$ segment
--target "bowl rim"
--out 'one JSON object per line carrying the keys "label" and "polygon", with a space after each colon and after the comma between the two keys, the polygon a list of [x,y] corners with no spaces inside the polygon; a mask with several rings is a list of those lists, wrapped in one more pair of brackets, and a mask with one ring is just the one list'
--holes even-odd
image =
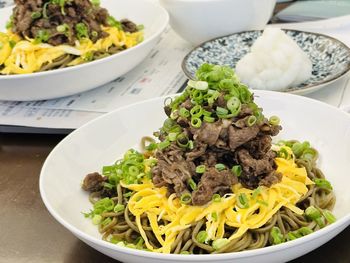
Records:
{"label": "bowl rim", "polygon": [[[350,225],[350,212],[339,218],[336,222],[306,236],[280,244],[272,246],[257,249],[218,254],[192,255],[170,254],[165,254],[148,251],[139,250],[126,247],[121,247],[90,235],[70,224],[54,210],[51,206],[45,190],[44,182],[46,174],[47,166],[56,153],[61,147],[67,143],[82,130],[89,129],[89,125],[94,125],[100,121],[100,119],[106,118],[128,108],[159,101],[171,96],[172,97],[180,94],[173,94],[160,97],[153,98],[145,100],[121,107],[115,110],[94,119],[90,121],[71,133],[55,146],[46,159],[41,170],[39,180],[39,189],[42,200],[49,212],[57,221],[71,232],[77,237],[85,242],[94,244],[102,248],[111,250],[120,253],[134,256],[159,259],[164,260],[191,260],[197,262],[203,260],[222,260],[246,258],[273,253],[292,247],[298,247],[304,245],[306,242],[319,239],[341,227],[345,226],[344,228]],[[254,90],[254,94],[265,97],[275,96],[280,97],[288,97],[304,101],[304,103],[311,103],[320,105],[334,111],[335,110],[340,114],[345,116],[350,122],[350,114],[347,113],[336,107],[314,99],[289,93],[283,93],[274,91],[260,90]]]}
{"label": "bowl rim", "polygon": [[[0,75],[0,80],[25,79],[33,78],[38,77],[42,77],[57,74],[64,73],[68,71],[74,71],[79,70],[83,68],[89,67],[96,66],[102,63],[104,63],[122,56],[125,56],[137,49],[139,49],[148,44],[164,32],[169,22],[169,15],[165,8],[151,1],[143,0],[129,0],[127,1],[141,2],[153,7],[152,8],[157,11],[158,15],[157,17],[162,18],[162,23],[159,24],[159,28],[153,33],[148,37],[138,44],[130,48],[123,50],[122,52],[116,53],[106,57],[78,65],[45,71],[22,74]],[[14,5],[0,9],[0,13],[5,12],[12,9]]]}
{"label": "bowl rim", "polygon": [[[331,83],[341,78],[350,72],[350,61],[346,68],[340,73],[334,76],[326,81],[324,81],[317,83],[312,83],[305,86],[299,89],[298,86],[294,87],[290,90],[282,90],[278,92],[281,92],[293,94],[300,94],[300,92],[306,93],[310,93],[319,86],[323,86]],[[193,79],[192,75],[189,71],[186,66],[186,62],[193,52],[200,48],[207,43],[212,42],[218,40],[222,38],[226,38],[231,36],[236,35],[247,33],[259,32],[263,32],[265,30],[248,30],[246,31],[242,31],[218,37],[213,38],[202,43],[197,45],[186,54],[181,63],[181,67],[184,73],[189,79]],[[307,31],[290,29],[286,28],[279,28],[284,31],[312,34],[312,35],[321,36],[333,41],[341,45],[347,51],[350,57],[350,48],[343,42],[331,36],[325,35],[327,34],[318,33]]]}

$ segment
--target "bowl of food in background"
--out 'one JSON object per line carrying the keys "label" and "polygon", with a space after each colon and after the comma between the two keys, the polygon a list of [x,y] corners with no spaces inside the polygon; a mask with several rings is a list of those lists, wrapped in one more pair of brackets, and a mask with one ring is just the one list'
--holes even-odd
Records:
{"label": "bowl of food in background", "polygon": [[111,0],[93,1],[86,0],[82,1],[50,1],[17,3],[14,8],[5,8],[0,10],[0,43],[2,47],[0,51],[0,100],[31,100],[48,99],[66,96],[92,89],[111,81],[131,70],[145,58],[157,42],[168,23],[168,15],[164,8],[147,1],[139,0],[124,1],[120,0]]}
{"label": "bowl of food in background", "polygon": [[208,40],[218,37],[242,31],[263,29],[268,22],[273,12],[277,0],[160,0],[161,5],[165,7],[169,13],[170,17],[170,23],[173,29],[184,39],[196,45]]}

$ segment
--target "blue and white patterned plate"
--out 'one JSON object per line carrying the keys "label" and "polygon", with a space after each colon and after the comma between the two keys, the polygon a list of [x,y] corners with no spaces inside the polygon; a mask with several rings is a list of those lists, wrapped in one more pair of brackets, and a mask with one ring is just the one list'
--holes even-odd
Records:
{"label": "blue and white patterned plate", "polygon": [[[284,30],[307,54],[311,60],[313,65],[312,75],[310,79],[303,83],[295,87],[289,87],[284,91],[296,94],[306,94],[317,90],[327,85],[345,75],[350,69],[350,49],[343,43],[335,39],[325,35],[293,30]],[[234,68],[237,62],[246,54],[250,51],[250,48],[255,41],[262,33],[262,31],[248,31],[217,38],[206,42],[195,48],[185,57],[182,63],[182,67],[185,74],[191,79],[195,79],[195,73],[201,64],[205,63],[209,63],[221,65],[227,65]]]}

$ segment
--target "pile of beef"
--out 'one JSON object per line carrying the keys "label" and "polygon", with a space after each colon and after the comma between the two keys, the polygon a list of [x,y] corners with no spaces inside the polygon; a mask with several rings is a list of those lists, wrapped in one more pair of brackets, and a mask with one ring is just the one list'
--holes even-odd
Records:
{"label": "pile of beef", "polygon": [[[248,104],[243,104],[240,114],[236,117],[232,119],[220,119],[213,123],[203,122],[200,128],[193,128],[186,118],[179,117],[175,120],[182,128],[187,137],[195,142],[192,150],[181,148],[174,142],[165,149],[156,151],[157,164],[152,170],[153,182],[157,187],[166,186],[169,194],[175,192],[179,197],[185,193],[190,193],[192,197],[192,205],[204,205],[212,199],[213,194],[217,193],[221,195],[231,192],[232,186],[239,182],[244,186],[251,189],[257,188],[260,185],[269,186],[280,181],[282,175],[276,172],[276,166],[274,162],[275,154],[271,149],[271,136],[277,135],[281,128],[279,125],[270,125],[267,119],[252,126],[247,126],[247,118],[253,114],[253,110],[246,105]],[[235,165],[240,165],[242,169],[242,174],[238,177],[229,169]],[[190,110],[193,106],[189,98],[179,106]],[[206,166],[206,171],[202,174],[196,173],[196,166],[203,164]],[[191,178],[197,183],[197,190],[192,191],[188,183]],[[216,106],[226,107],[223,97],[218,99]],[[218,170],[214,165],[219,164],[223,164],[227,167],[222,170]],[[170,117],[170,109],[165,106],[165,111]]]}
{"label": "pile of beef", "polygon": [[[63,7],[49,0],[15,0],[16,5],[13,11],[13,22],[12,31],[23,37],[36,38],[38,35],[40,30],[45,30],[49,36],[47,43],[54,45],[68,44],[73,46],[77,38],[77,33],[75,27],[78,23],[84,23],[88,29],[89,38],[94,41],[107,36],[108,34],[101,29],[101,25],[108,26],[108,19],[109,15],[107,10],[98,6],[94,5],[88,0],[66,0]],[[137,31],[135,24],[126,19],[120,22],[125,31],[133,32]],[[56,27],[61,25],[66,25],[70,28],[65,32],[58,32]]]}

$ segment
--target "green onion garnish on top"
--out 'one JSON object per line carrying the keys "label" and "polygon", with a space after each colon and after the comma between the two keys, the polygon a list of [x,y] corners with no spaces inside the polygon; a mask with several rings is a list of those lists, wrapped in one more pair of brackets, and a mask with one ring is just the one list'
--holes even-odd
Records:
{"label": "green onion garnish on top", "polygon": [[192,199],[192,197],[190,193],[186,193],[182,194],[180,198],[180,202],[183,204],[187,204],[191,203]]}
{"label": "green onion garnish on top", "polygon": [[226,238],[221,238],[214,240],[212,244],[212,246],[214,250],[218,250],[223,247],[229,243],[229,240]]}
{"label": "green onion garnish on top", "polygon": [[320,188],[328,190],[333,190],[331,183],[328,180],[324,179],[316,178],[315,180],[314,178],[315,185]]}
{"label": "green onion garnish on top", "polygon": [[205,231],[202,231],[198,232],[198,233],[196,237],[196,240],[200,243],[205,243],[207,241],[208,237],[208,233]]}
{"label": "green onion garnish on top", "polygon": [[241,175],[242,171],[242,167],[240,165],[236,165],[231,168],[232,173],[238,177]]}
{"label": "green onion garnish on top", "polygon": [[226,169],[226,166],[225,165],[221,163],[217,163],[215,166],[215,167],[218,171],[222,171]]}
{"label": "green onion garnish on top", "polygon": [[245,209],[249,207],[249,201],[245,193],[242,193],[238,195],[237,200],[237,206],[240,208]]}
{"label": "green onion garnish on top", "polygon": [[195,173],[201,174],[205,172],[206,170],[206,166],[204,165],[200,165],[198,166],[197,166],[195,171],[197,172]]}
{"label": "green onion garnish on top", "polygon": [[277,116],[271,116],[269,119],[269,123],[272,125],[279,125],[280,121],[280,118]]}
{"label": "green onion garnish on top", "polygon": [[272,244],[276,245],[279,244],[283,243],[285,241],[282,232],[281,234],[281,230],[277,227],[272,227],[271,232],[270,230],[270,235],[272,240]]}

